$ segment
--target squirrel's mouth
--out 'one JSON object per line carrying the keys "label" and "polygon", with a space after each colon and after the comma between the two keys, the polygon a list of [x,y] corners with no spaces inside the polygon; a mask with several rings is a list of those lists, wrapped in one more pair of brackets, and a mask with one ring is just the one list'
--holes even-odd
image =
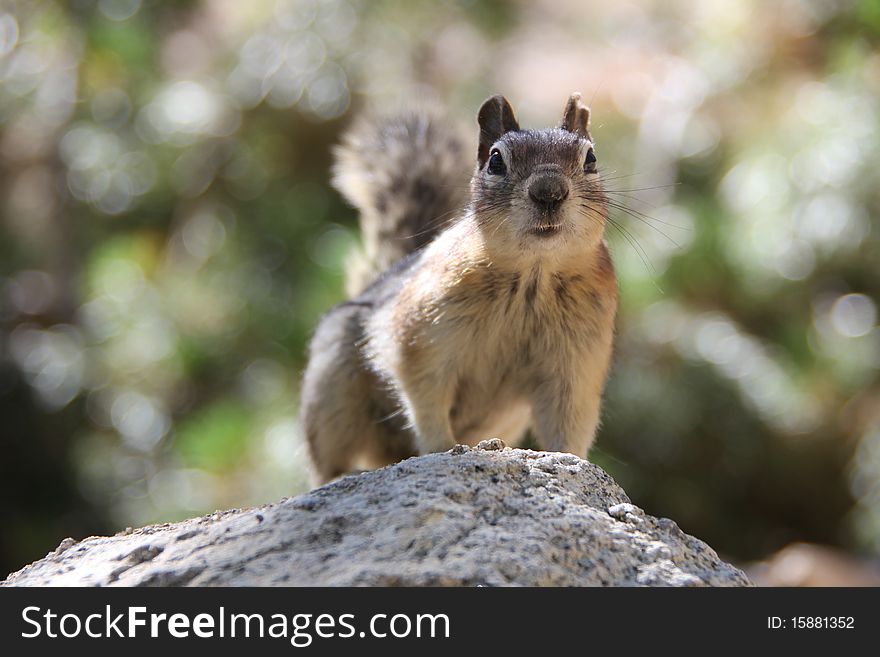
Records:
{"label": "squirrel's mouth", "polygon": [[562,222],[556,223],[537,224],[529,227],[529,233],[535,235],[543,237],[548,237],[557,234],[562,227]]}

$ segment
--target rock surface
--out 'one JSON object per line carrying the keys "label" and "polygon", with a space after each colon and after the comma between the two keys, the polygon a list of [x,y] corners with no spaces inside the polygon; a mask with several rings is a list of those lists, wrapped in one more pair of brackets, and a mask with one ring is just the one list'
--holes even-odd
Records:
{"label": "rock surface", "polygon": [[67,538],[53,553],[9,576],[4,585],[168,586],[191,585],[329,585],[554,586],[565,585],[750,586],[742,571],[724,562],[706,544],[682,532],[673,521],[646,515],[602,469],[572,455],[504,448],[500,441],[485,441],[475,449],[459,446],[449,452],[419,457],[376,471],[349,476],[299,497],[252,509],[226,511],[177,523],[151,526],[109,537],[93,537],[77,542]]}

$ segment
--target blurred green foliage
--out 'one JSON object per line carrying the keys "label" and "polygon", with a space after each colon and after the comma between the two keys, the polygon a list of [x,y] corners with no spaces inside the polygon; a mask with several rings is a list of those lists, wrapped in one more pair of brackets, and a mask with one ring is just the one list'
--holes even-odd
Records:
{"label": "blurred green foliage", "polygon": [[0,487],[0,569],[12,570],[52,549],[62,539],[272,500],[307,489],[302,440],[297,423],[297,391],[306,342],[320,314],[342,298],[344,260],[357,239],[355,215],[328,186],[332,146],[353,116],[371,107],[389,108],[416,99],[443,105],[473,131],[473,114],[483,98],[498,91],[510,97],[527,127],[554,123],[569,92],[578,89],[591,101],[602,174],[622,204],[608,233],[623,290],[618,345],[598,447],[592,454],[651,513],[669,516],[731,558],[756,559],[796,539],[822,542],[875,554],[880,548],[880,334],[876,322],[880,287],[880,92],[880,2],[820,0],[602,3],[591,0],[396,2],[281,0],[160,2],[156,0],[7,1],[0,8]]}

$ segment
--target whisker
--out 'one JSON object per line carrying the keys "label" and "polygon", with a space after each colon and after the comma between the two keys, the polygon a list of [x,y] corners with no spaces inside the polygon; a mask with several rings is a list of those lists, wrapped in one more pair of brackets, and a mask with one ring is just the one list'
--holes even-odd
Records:
{"label": "whisker", "polygon": [[605,191],[626,192],[631,192],[648,191],[662,189],[666,189],[679,186],[681,183],[671,183],[669,184],[652,186],[648,187],[635,188],[616,190],[607,190]]}
{"label": "whisker", "polygon": [[374,424],[379,424],[391,420],[404,414],[404,408],[399,407],[389,414],[374,421]]}
{"label": "whisker", "polygon": [[609,199],[604,197],[583,195],[584,200],[605,204],[609,207],[624,213],[640,221],[662,236],[673,245],[677,248],[681,248],[680,244],[652,223],[655,222],[673,227],[672,225],[653,217],[633,208],[628,207],[622,203],[614,199]]}
{"label": "whisker", "polygon": [[638,220],[649,227],[678,249],[682,248],[681,244],[667,234],[651,222],[656,222],[666,226],[675,227],[668,223],[650,216],[632,208],[627,207],[621,203],[610,200],[605,200],[610,207],[630,216]]}
{"label": "whisker", "polygon": [[638,256],[654,286],[661,294],[665,294],[658,284],[656,280],[657,272],[650,261],[650,257],[646,251],[635,236],[618,222],[606,214],[604,214],[597,208],[588,204],[581,204],[581,207],[589,213],[581,212],[582,215],[592,218],[597,217],[601,220],[603,218],[620,233],[633,249]]}
{"label": "whisker", "polygon": [[397,235],[392,236],[391,239],[398,240],[403,240],[416,238],[435,231],[453,222],[464,207],[453,209],[441,214],[425,223],[423,229],[414,233]]}

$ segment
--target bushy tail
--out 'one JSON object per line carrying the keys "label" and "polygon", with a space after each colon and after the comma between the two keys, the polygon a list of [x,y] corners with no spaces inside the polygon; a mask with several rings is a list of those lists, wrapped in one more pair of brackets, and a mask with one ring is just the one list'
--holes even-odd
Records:
{"label": "bushy tail", "polygon": [[359,212],[364,250],[352,257],[347,266],[347,288],[350,295],[355,296],[394,262],[428,243],[456,214],[466,203],[470,160],[458,131],[441,117],[427,112],[413,112],[396,117],[362,121],[346,134],[336,150],[333,184]]}

